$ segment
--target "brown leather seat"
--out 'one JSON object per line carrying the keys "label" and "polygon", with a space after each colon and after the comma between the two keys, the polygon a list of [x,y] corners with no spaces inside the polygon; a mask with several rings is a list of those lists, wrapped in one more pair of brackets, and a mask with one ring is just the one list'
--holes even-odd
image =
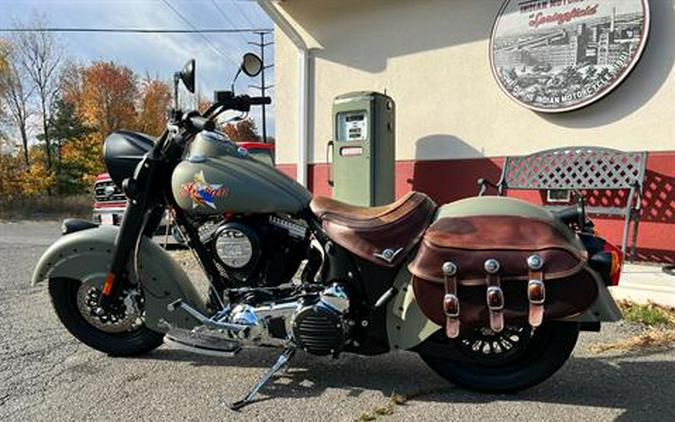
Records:
{"label": "brown leather seat", "polygon": [[320,220],[325,231],[332,240],[366,260],[388,267],[397,266],[419,241],[432,219],[437,205],[425,194],[418,192],[411,192],[391,204],[375,207],[362,207],[350,205],[327,197],[316,197],[310,202],[310,207]]}

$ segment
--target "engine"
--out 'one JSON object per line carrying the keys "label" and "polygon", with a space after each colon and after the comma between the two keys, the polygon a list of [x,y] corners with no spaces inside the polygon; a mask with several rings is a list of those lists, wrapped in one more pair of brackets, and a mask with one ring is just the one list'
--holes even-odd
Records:
{"label": "engine", "polygon": [[[211,253],[220,273],[229,282],[228,297],[232,309],[223,312],[220,321],[248,327],[239,331],[230,333],[231,338],[241,342],[262,345],[282,346],[291,341],[311,354],[337,356],[351,340],[350,301],[345,286],[337,282],[327,286],[315,283],[313,275],[318,269],[312,256],[307,227],[293,220],[274,215],[243,217],[220,223],[205,223],[200,228],[200,239]],[[304,258],[308,258],[300,284],[290,283]]]}
{"label": "engine", "polygon": [[308,244],[306,227],[291,220],[275,216],[257,216],[228,221],[217,225],[205,226],[200,231],[201,242],[210,249],[219,272],[229,281],[232,287],[270,287],[289,282],[292,278],[306,254]]}
{"label": "engine", "polygon": [[307,352],[318,355],[338,355],[351,339],[351,325],[349,319],[350,300],[342,285],[335,283],[317,294],[307,295],[298,300],[257,305],[238,304],[226,318],[227,322],[251,327],[232,335],[239,341],[262,345],[280,346],[291,340]]}
{"label": "engine", "polygon": [[350,339],[350,325],[346,316],[349,310],[349,299],[344,289],[340,284],[334,283],[315,298],[301,302],[293,318],[292,327],[293,338],[297,344],[307,352],[318,355],[329,355],[337,356],[343,349]]}

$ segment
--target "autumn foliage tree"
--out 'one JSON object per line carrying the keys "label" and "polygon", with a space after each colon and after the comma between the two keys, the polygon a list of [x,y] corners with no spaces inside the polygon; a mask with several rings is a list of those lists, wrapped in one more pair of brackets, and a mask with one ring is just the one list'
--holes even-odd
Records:
{"label": "autumn foliage tree", "polygon": [[170,85],[165,82],[147,77],[143,81],[141,91],[141,104],[138,119],[138,127],[141,132],[156,136],[160,135],[166,125],[166,113],[171,104],[172,99]]}
{"label": "autumn foliage tree", "polygon": [[76,105],[84,123],[94,128],[102,135],[124,128],[134,128],[136,124],[136,112],[135,101],[138,94],[137,79],[134,73],[130,68],[110,62],[94,62],[93,64],[82,69],[82,80],[80,104]]}
{"label": "autumn foliage tree", "polygon": [[232,142],[250,142],[259,141],[260,139],[255,123],[250,117],[237,122],[227,123],[223,128],[224,133],[229,137]]}
{"label": "autumn foliage tree", "polygon": [[[122,129],[141,132],[156,136],[165,128],[167,110],[172,104],[172,89],[169,81],[147,75],[141,79],[130,67],[111,61],[96,61],[84,64],[71,61],[63,53],[62,47],[49,31],[37,30],[22,32],[8,40],[0,40],[0,205],[13,198],[38,197],[53,193],[67,195],[91,191],[96,175],[105,171],[101,153],[104,140],[109,133]],[[260,139],[254,120],[249,118],[221,127],[234,142],[256,141]],[[202,112],[211,104],[197,97],[197,106]],[[44,22],[36,22],[33,27],[40,28]]]}
{"label": "autumn foliage tree", "polygon": [[[164,128],[167,108],[171,105],[171,86],[164,81],[147,76],[141,81],[130,68],[113,62],[98,61],[85,66],[66,61],[62,66],[59,85],[48,122],[48,130],[50,138],[50,152],[57,160],[49,160],[45,149],[36,144],[26,149],[26,156],[20,159],[18,155],[5,152],[13,149],[7,146],[0,151],[0,193],[1,197],[40,195],[48,191],[63,194],[81,193],[92,188],[96,175],[104,171],[101,153],[103,141],[110,132],[121,129],[126,129],[159,135]],[[7,70],[9,63],[3,59],[0,63],[0,70]],[[37,139],[44,142],[44,133],[37,132]],[[0,106],[5,104],[0,96]]]}

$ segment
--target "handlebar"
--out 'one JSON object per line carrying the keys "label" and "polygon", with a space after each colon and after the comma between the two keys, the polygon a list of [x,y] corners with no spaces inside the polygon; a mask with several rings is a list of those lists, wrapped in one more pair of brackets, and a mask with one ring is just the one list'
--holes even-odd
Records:
{"label": "handlebar", "polygon": [[196,115],[188,116],[187,121],[189,125],[193,128],[198,131],[205,130],[210,131],[215,128],[215,122],[205,117],[203,117]]}
{"label": "handlebar", "polygon": [[205,114],[207,115],[214,111],[218,108],[222,108],[224,110],[233,110],[245,112],[249,112],[251,105],[264,105],[271,104],[271,97],[251,97],[247,95],[239,95],[235,96],[233,92],[229,91],[216,91],[214,97],[214,103]]}
{"label": "handlebar", "polygon": [[269,97],[248,97],[250,98],[249,103],[251,105],[267,105],[271,104],[271,98]]}
{"label": "handlebar", "polygon": [[[233,92],[229,91],[216,92],[214,104],[202,114],[197,111],[192,111],[177,118],[174,122],[180,127],[188,130],[188,138],[191,131],[193,134],[204,130],[211,131],[215,129],[216,125],[214,120],[217,115],[227,110],[232,110],[244,112],[249,112],[251,105],[264,105],[271,104],[271,97],[251,97],[247,95],[239,95],[235,96]],[[182,144],[186,140],[182,138],[187,134],[176,134],[169,136],[165,130],[165,134],[161,137],[161,141],[156,144],[155,149],[158,151],[165,149],[167,142],[170,144]]]}
{"label": "handlebar", "polygon": [[[248,112],[253,105],[267,105],[271,104],[271,97],[251,97],[247,95],[242,95],[236,96],[231,92],[225,91],[216,93],[216,100],[212,106],[205,112],[203,117],[197,112],[191,112],[183,119],[189,127],[197,131],[206,130],[212,130],[216,127],[213,119],[216,115],[226,110],[234,110],[244,112]],[[222,109],[215,114],[213,114],[217,109]]]}

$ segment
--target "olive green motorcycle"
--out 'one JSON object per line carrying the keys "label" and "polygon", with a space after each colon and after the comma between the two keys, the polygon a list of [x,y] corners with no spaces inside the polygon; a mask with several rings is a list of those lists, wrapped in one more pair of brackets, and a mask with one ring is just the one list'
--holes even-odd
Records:
{"label": "olive green motorcycle", "polygon": [[[245,346],[277,346],[282,354],[246,397],[231,406],[235,410],[251,402],[258,390],[298,352],[337,357],[343,353],[374,355],[395,351],[415,351],[438,374],[459,385],[480,391],[503,392],[520,390],[544,381],[563,365],[572,352],[580,330],[599,330],[601,321],[614,321],[622,317],[606,287],[617,283],[621,264],[621,252],[595,234],[581,204],[554,214],[536,205],[500,196],[478,196],[439,206],[423,193],[411,192],[390,205],[368,208],[354,206],[324,197],[314,197],[309,191],[268,164],[258,161],[216,129],[216,118],[226,111],[248,112],[252,106],[270,103],[270,99],[217,91],[212,106],[206,112],[171,110],[165,132],[156,138],[128,131],[113,132],[105,139],[103,155],[110,177],[128,198],[128,205],[119,228],[73,219],[63,221],[63,236],[44,253],[34,272],[33,283],[48,280],[49,293],[58,317],[70,333],[87,345],[116,357],[144,354],[165,343],[197,353],[233,357]],[[200,291],[170,254],[149,239],[168,208],[173,215],[177,226],[208,278],[209,287]],[[173,78],[194,92],[194,64],[193,60]],[[256,55],[246,54],[240,70],[252,77],[263,67]]]}

